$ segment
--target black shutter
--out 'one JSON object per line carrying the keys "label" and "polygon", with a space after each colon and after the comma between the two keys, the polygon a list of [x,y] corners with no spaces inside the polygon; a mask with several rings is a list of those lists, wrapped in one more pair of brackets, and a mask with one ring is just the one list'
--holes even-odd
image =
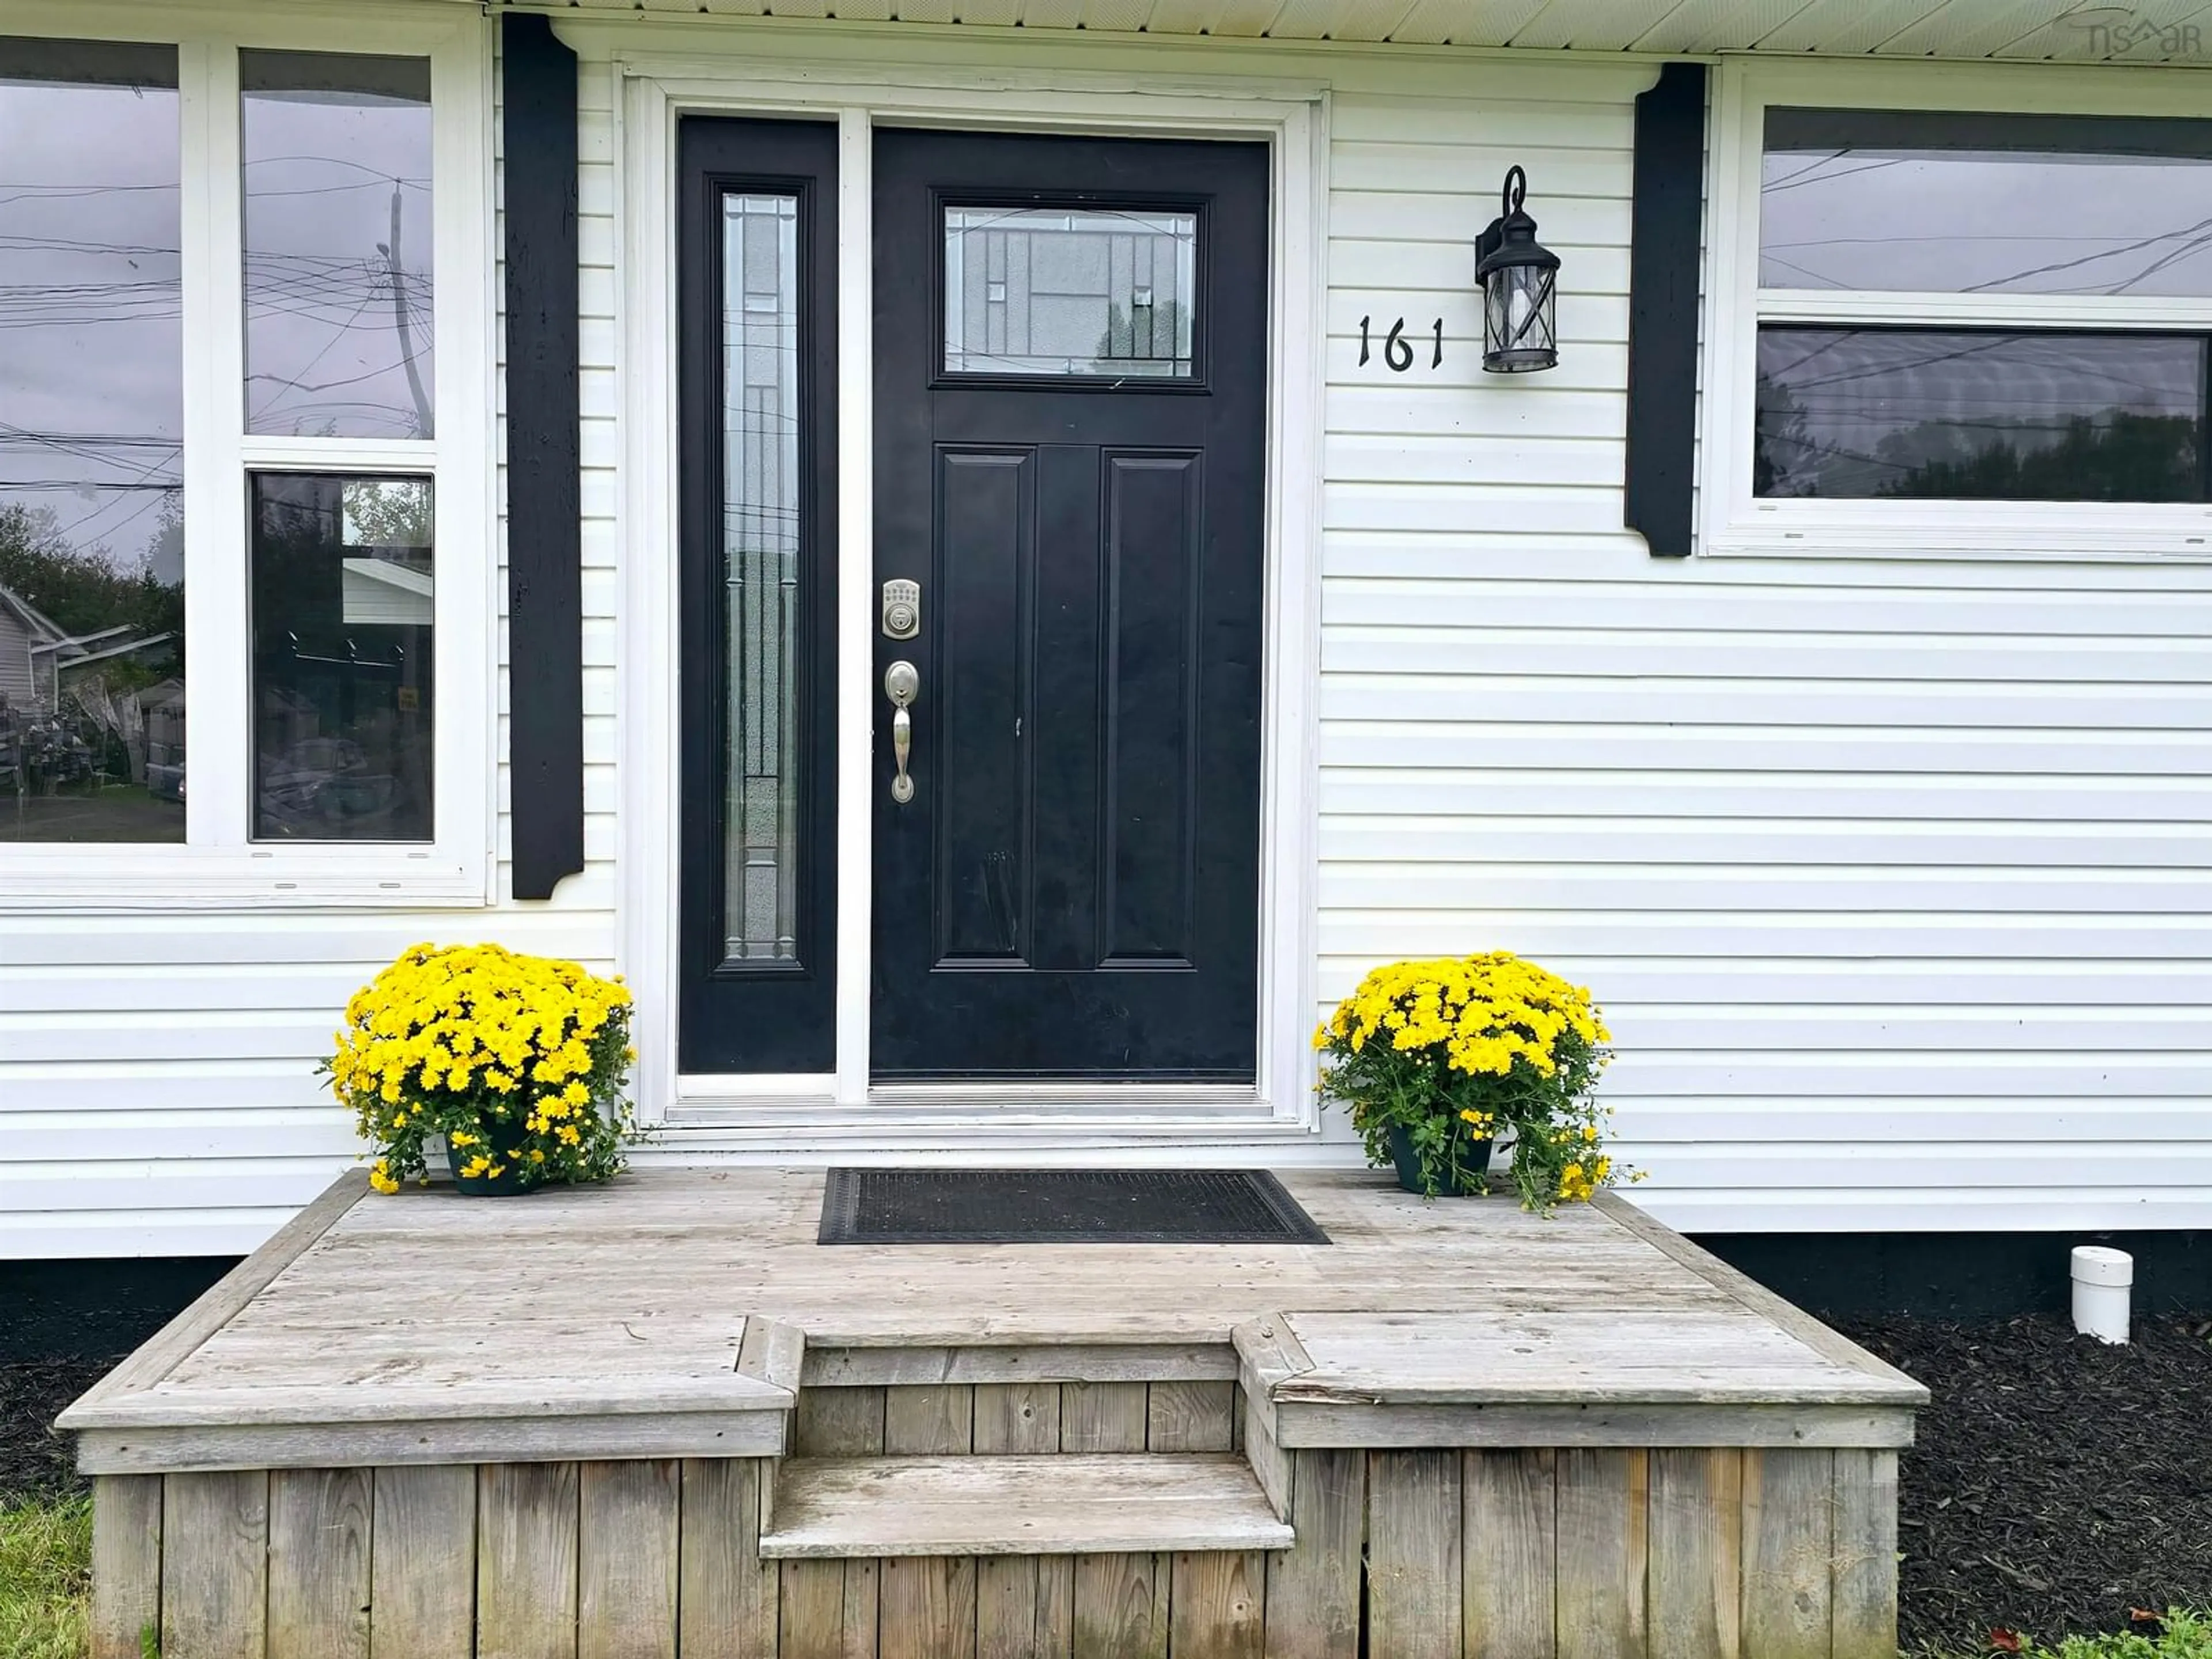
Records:
{"label": "black shutter", "polygon": [[583,868],[577,61],[542,15],[509,12],[502,18],[507,436],[508,664],[513,890],[517,899],[548,898],[561,878]]}
{"label": "black shutter", "polygon": [[1655,556],[1682,557],[1692,552],[1705,137],[1708,70],[1702,64],[1668,63],[1654,87],[1638,97],[1635,119],[1624,517],[1627,527],[1641,534]]}

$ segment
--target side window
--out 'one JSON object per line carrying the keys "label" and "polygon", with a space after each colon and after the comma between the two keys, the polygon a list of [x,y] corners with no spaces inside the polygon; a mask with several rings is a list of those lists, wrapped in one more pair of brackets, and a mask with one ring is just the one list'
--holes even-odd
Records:
{"label": "side window", "polygon": [[2212,123],[2178,119],[1767,106],[1759,176],[1758,301],[1751,493],[1760,500],[2201,503],[2212,500],[2212,334],[2203,302],[2212,291]]}

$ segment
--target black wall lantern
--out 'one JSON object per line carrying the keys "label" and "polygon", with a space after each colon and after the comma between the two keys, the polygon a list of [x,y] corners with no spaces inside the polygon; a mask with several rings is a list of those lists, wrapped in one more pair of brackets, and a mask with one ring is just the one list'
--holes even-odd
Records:
{"label": "black wall lantern", "polygon": [[1477,243],[1477,276],[1483,292],[1484,370],[1499,373],[1520,373],[1551,368],[1557,364],[1556,281],[1560,259],[1535,240],[1536,222],[1523,209],[1527,183],[1524,170],[1516,164],[1505,174],[1501,215],[1482,234]]}

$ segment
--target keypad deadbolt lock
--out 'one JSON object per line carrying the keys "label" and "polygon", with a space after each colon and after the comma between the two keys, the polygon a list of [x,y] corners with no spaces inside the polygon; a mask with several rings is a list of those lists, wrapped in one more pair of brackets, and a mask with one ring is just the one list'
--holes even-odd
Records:
{"label": "keypad deadbolt lock", "polygon": [[893,580],[884,582],[881,592],[881,629],[884,636],[894,641],[909,640],[918,635],[921,627],[921,584],[909,580]]}

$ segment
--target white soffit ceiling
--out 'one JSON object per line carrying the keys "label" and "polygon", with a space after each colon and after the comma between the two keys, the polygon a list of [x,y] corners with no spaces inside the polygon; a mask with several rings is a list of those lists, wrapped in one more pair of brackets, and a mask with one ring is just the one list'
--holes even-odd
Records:
{"label": "white soffit ceiling", "polygon": [[568,0],[571,9],[638,13],[699,13],[1087,29],[1101,32],[1401,43],[1681,55],[1731,52],[2087,63],[2212,64],[2212,0]]}

